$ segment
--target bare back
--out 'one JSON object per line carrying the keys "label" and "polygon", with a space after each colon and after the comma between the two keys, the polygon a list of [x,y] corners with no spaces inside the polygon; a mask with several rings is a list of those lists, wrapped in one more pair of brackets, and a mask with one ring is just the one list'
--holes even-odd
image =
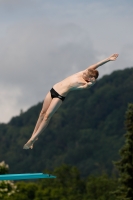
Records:
{"label": "bare back", "polygon": [[75,90],[81,89],[80,86],[82,86],[86,84],[86,81],[83,79],[82,74],[83,76],[83,71],[81,71],[77,73],[70,76],[54,85],[53,88],[61,95],[66,96],[70,91]]}

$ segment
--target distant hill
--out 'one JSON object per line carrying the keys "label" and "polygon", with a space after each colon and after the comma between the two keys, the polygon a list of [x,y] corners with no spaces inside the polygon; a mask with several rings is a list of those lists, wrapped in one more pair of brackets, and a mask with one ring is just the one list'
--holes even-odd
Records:
{"label": "distant hill", "polygon": [[128,103],[133,103],[133,68],[128,69],[116,71],[111,74],[105,76],[97,82],[95,86],[88,90],[80,91],[76,91],[68,95],[60,108],[53,117],[49,125],[43,134],[39,138],[39,139],[35,144],[33,150],[23,150],[23,146],[31,136],[33,130],[40,111],[42,106],[42,102],[34,106],[19,116],[13,117],[8,124],[0,124],[0,161],[4,160],[10,167],[10,173],[42,172],[45,168],[50,170],[64,163],[77,166],[83,176],[87,176],[90,174],[100,174],[103,172],[110,174],[114,172],[114,168],[112,164],[112,160],[117,160],[119,157],[118,151],[123,144],[124,140],[123,134],[125,133],[124,126],[125,113],[127,108]]}

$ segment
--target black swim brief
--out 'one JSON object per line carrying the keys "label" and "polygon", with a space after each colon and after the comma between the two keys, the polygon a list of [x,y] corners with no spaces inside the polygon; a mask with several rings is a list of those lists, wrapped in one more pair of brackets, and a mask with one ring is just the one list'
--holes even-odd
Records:
{"label": "black swim brief", "polygon": [[52,88],[50,91],[52,99],[53,98],[58,98],[63,101],[64,101],[65,97],[64,97],[60,95]]}

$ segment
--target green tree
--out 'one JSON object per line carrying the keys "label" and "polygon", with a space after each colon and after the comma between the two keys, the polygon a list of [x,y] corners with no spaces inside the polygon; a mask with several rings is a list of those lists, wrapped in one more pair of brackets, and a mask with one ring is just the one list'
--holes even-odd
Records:
{"label": "green tree", "polygon": [[[10,196],[16,192],[17,188],[15,184],[11,181],[0,181],[0,200],[9,199],[10,199]],[[9,167],[3,160],[0,164],[0,174],[4,174],[8,173],[9,169]]]}
{"label": "green tree", "polygon": [[36,195],[36,193],[38,189],[38,184],[37,184],[33,182],[18,182],[17,185],[17,190],[10,198],[10,200],[34,200]]}
{"label": "green tree", "polygon": [[126,117],[125,124],[127,132],[125,135],[126,140],[124,145],[120,151],[121,159],[118,161],[114,163],[118,169],[119,173],[119,186],[115,192],[114,192],[118,200],[133,200],[133,104],[128,104],[128,108],[126,113]]}
{"label": "green tree", "polygon": [[7,174],[9,171],[9,166],[3,161],[1,162],[0,163],[0,174],[2,175],[3,174]]}
{"label": "green tree", "polygon": [[114,198],[114,194],[113,196],[112,191],[114,191],[117,185],[117,180],[113,178],[110,178],[105,174],[102,175],[97,177],[95,176],[89,176],[86,184],[86,191],[85,200],[115,200]]}
{"label": "green tree", "polygon": [[75,200],[81,200],[85,193],[85,182],[81,180],[79,172],[76,167],[68,166],[64,164],[60,167],[55,169],[52,173],[53,175],[54,173],[57,177],[56,179],[50,180],[52,179],[47,180],[43,180],[40,182],[40,186],[38,191],[37,192],[35,200]]}

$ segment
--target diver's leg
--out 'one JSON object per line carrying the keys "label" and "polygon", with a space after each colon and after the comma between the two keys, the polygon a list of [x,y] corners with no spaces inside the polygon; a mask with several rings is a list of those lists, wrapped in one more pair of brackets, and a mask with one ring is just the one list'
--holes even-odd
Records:
{"label": "diver's leg", "polygon": [[35,135],[32,135],[28,142],[25,144],[23,148],[26,149],[32,148],[32,146],[38,137],[47,126],[48,125],[50,120],[54,113],[55,113],[62,103],[62,102],[63,101],[58,98],[53,98],[47,110],[41,123],[37,130],[34,134]]}
{"label": "diver's leg", "polygon": [[[35,134],[39,127],[41,123],[48,108],[52,100],[51,95],[51,94],[49,91],[45,98],[43,104],[42,109],[40,113],[36,124],[34,130],[32,134],[32,136]],[[30,147],[33,148],[33,145]],[[35,139],[38,140],[38,138]]]}
{"label": "diver's leg", "polygon": [[43,103],[42,109],[39,115],[39,117],[37,121],[36,125],[32,134],[32,136],[35,134],[39,127],[41,123],[48,108],[52,100],[50,92],[46,95],[46,96]]}

